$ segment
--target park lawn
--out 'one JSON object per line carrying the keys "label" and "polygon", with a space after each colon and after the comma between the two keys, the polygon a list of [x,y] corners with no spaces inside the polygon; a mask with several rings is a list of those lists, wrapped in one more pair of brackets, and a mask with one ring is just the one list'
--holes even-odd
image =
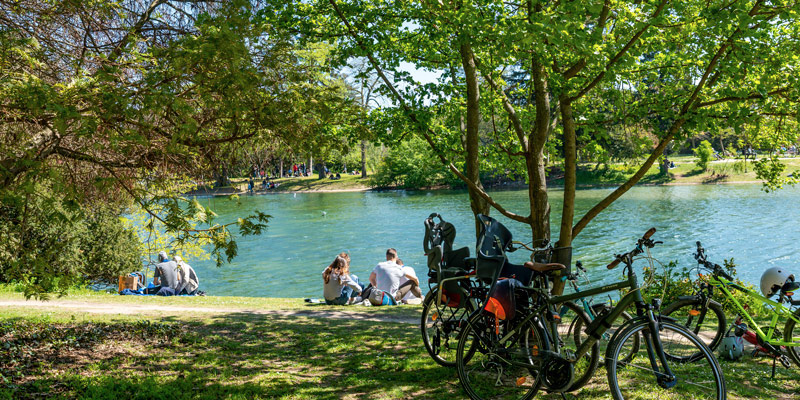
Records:
{"label": "park lawn", "polygon": [[[670,169],[668,177],[661,175],[658,165],[654,164],[641,180],[640,184],[707,184],[741,182],[760,182],[753,169],[752,160],[747,161],[747,173],[742,170],[737,172],[734,167],[734,163],[742,163],[742,159],[728,159],[713,161],[709,164],[707,171],[702,171],[696,166],[694,157],[686,156],[670,158],[675,164],[675,168]],[[598,168],[595,164],[583,163],[578,165],[577,178],[577,185],[582,186],[592,186],[615,185],[624,183],[638,170],[639,164],[612,164],[607,168],[602,166]],[[782,158],[781,161],[787,166],[783,174],[785,176],[800,170],[800,158]],[[563,185],[563,179],[556,179],[554,183]]]}
{"label": "park lawn", "polygon": [[369,189],[368,182],[359,175],[342,174],[340,179],[333,180],[331,179],[319,179],[316,174],[309,177],[295,177],[281,178],[274,181],[279,184],[278,191],[346,191],[365,190]]}
{"label": "park lawn", "polygon": [[[4,307],[0,312],[0,357],[11,361],[0,364],[0,398],[19,399],[49,396],[60,398],[125,398],[338,399],[463,398],[456,373],[431,361],[422,345],[417,324],[365,321],[357,317],[368,309],[374,316],[405,308],[409,316],[418,315],[420,307],[333,307],[308,305],[300,299],[256,299],[237,311],[210,313],[183,313],[179,315],[97,314],[53,307],[46,309],[22,306]],[[779,368],[776,379],[770,379],[771,363],[746,356],[742,362],[722,362],[730,399],[766,399],[797,398],[798,392],[796,383],[800,375],[796,371]],[[273,314],[253,314],[247,310],[257,304],[272,309],[288,307],[353,313],[353,319],[335,319]],[[609,399],[605,370],[600,367],[589,385],[575,394],[580,399]],[[189,299],[211,306],[224,300],[207,297]],[[181,306],[185,299],[167,298],[163,302]],[[560,396],[542,394],[540,398],[557,400]],[[0,299],[10,299],[7,292]],[[641,397],[649,396],[644,388]]]}

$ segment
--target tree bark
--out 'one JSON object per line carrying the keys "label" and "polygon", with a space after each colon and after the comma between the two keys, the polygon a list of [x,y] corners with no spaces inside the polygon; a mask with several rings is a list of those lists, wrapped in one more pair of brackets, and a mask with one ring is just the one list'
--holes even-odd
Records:
{"label": "tree bark", "polygon": [[284,158],[282,157],[280,158],[279,167],[279,177],[282,178],[284,177]]}
{"label": "tree bark", "polygon": [[326,166],[325,161],[323,161],[318,164],[318,178],[320,179],[324,179],[327,177],[325,172],[325,168]]}
{"label": "tree bark", "polygon": [[536,110],[534,127],[531,135],[530,146],[526,158],[529,182],[530,226],[533,240],[550,240],[550,206],[547,191],[546,176],[544,154],[544,148],[550,128],[550,101],[544,65],[533,59],[532,64],[532,73]]}
{"label": "tree bark", "polygon": [[360,145],[361,149],[361,178],[363,179],[367,178],[366,163],[366,141],[362,140]]}
{"label": "tree bark", "polygon": [[[564,183],[563,204],[561,222],[558,242],[556,247],[571,247],[572,238],[572,225],[574,217],[574,205],[576,190],[576,170],[577,166],[576,135],[575,125],[570,101],[562,96],[559,103],[562,120],[563,132],[564,168]],[[557,278],[554,282],[552,292],[556,295],[560,295],[563,293],[565,282]],[[553,260],[559,262],[564,262],[564,260]]]}
{"label": "tree bark", "polygon": [[[483,189],[480,178],[479,141],[480,107],[480,94],[474,55],[469,43],[463,42],[459,49],[466,80],[467,98],[466,133],[464,147],[466,152],[465,165],[465,172],[468,179],[475,184],[476,188],[468,187],[471,208],[474,215],[481,214],[489,215],[489,206],[487,201],[480,196],[476,189]],[[476,218],[476,236],[479,231],[479,224]]]}

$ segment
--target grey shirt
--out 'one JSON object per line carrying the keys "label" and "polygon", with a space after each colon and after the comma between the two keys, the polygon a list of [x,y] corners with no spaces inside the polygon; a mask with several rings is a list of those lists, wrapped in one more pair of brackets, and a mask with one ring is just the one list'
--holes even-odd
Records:
{"label": "grey shirt", "polygon": [[180,282],[176,290],[177,294],[179,294],[185,289],[187,293],[191,293],[198,289],[199,285],[199,279],[196,274],[194,270],[190,265],[184,262],[180,265],[179,272],[180,278]]}
{"label": "grey shirt", "polygon": [[389,293],[393,298],[400,285],[400,279],[405,275],[402,268],[393,261],[385,261],[378,264],[373,271],[376,275],[376,288]]}
{"label": "grey shirt", "polygon": [[160,278],[160,287],[168,287],[172,289],[176,289],[178,284],[178,280],[177,263],[173,261],[167,261],[156,264],[154,278]]}
{"label": "grey shirt", "polygon": [[330,274],[330,279],[328,283],[324,283],[323,292],[324,298],[327,300],[334,300],[340,297],[342,290],[345,286],[349,286],[357,293],[361,293],[362,288],[347,275],[340,275],[334,272]]}

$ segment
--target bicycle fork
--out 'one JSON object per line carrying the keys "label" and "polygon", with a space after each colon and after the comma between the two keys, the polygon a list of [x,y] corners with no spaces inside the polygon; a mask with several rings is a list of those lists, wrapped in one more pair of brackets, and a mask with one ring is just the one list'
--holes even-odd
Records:
{"label": "bicycle fork", "polygon": [[[659,333],[660,331],[660,322],[656,319],[652,309],[646,310],[648,322],[646,332],[641,332],[646,345],[649,360],[658,384],[665,389],[669,389],[673,387],[677,384],[677,379],[669,367],[667,359]],[[663,372],[659,364],[663,365]]]}

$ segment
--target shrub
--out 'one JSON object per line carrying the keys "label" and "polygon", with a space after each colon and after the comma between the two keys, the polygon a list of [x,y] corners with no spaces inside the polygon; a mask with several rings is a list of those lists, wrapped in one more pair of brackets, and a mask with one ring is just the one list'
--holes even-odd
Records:
{"label": "shrub", "polygon": [[22,284],[26,297],[39,296],[53,292],[63,293],[70,287],[83,283],[113,283],[119,274],[140,269],[138,241],[131,231],[125,228],[114,210],[101,206],[94,209],[84,208],[74,202],[54,193],[41,183],[27,193],[0,190],[0,282]]}
{"label": "shrub", "polygon": [[[641,290],[646,300],[657,298],[662,300],[662,308],[681,297],[694,294],[699,288],[699,283],[708,279],[706,273],[699,277],[695,268],[678,267],[674,261],[664,266],[661,271],[644,268],[644,281],[649,284]],[[749,296],[735,289],[731,289],[732,296],[742,305],[750,305],[748,311],[755,317],[766,315],[766,311],[753,302]],[[737,313],[733,302],[719,290],[715,290],[713,298],[722,305],[729,317]],[[734,259],[723,261],[723,268],[734,278],[734,282],[741,286],[751,290],[756,290],[753,286],[738,279]]]}
{"label": "shrub", "polygon": [[698,147],[694,149],[694,153],[697,158],[696,164],[701,170],[705,171],[708,169],[708,165],[714,153],[713,147],[707,140],[703,140]]}
{"label": "shrub", "polygon": [[392,148],[389,154],[378,166],[370,181],[372,187],[384,188],[388,187],[405,188],[421,188],[445,183],[448,173],[426,143],[419,139],[414,138],[403,142],[396,147]]}

